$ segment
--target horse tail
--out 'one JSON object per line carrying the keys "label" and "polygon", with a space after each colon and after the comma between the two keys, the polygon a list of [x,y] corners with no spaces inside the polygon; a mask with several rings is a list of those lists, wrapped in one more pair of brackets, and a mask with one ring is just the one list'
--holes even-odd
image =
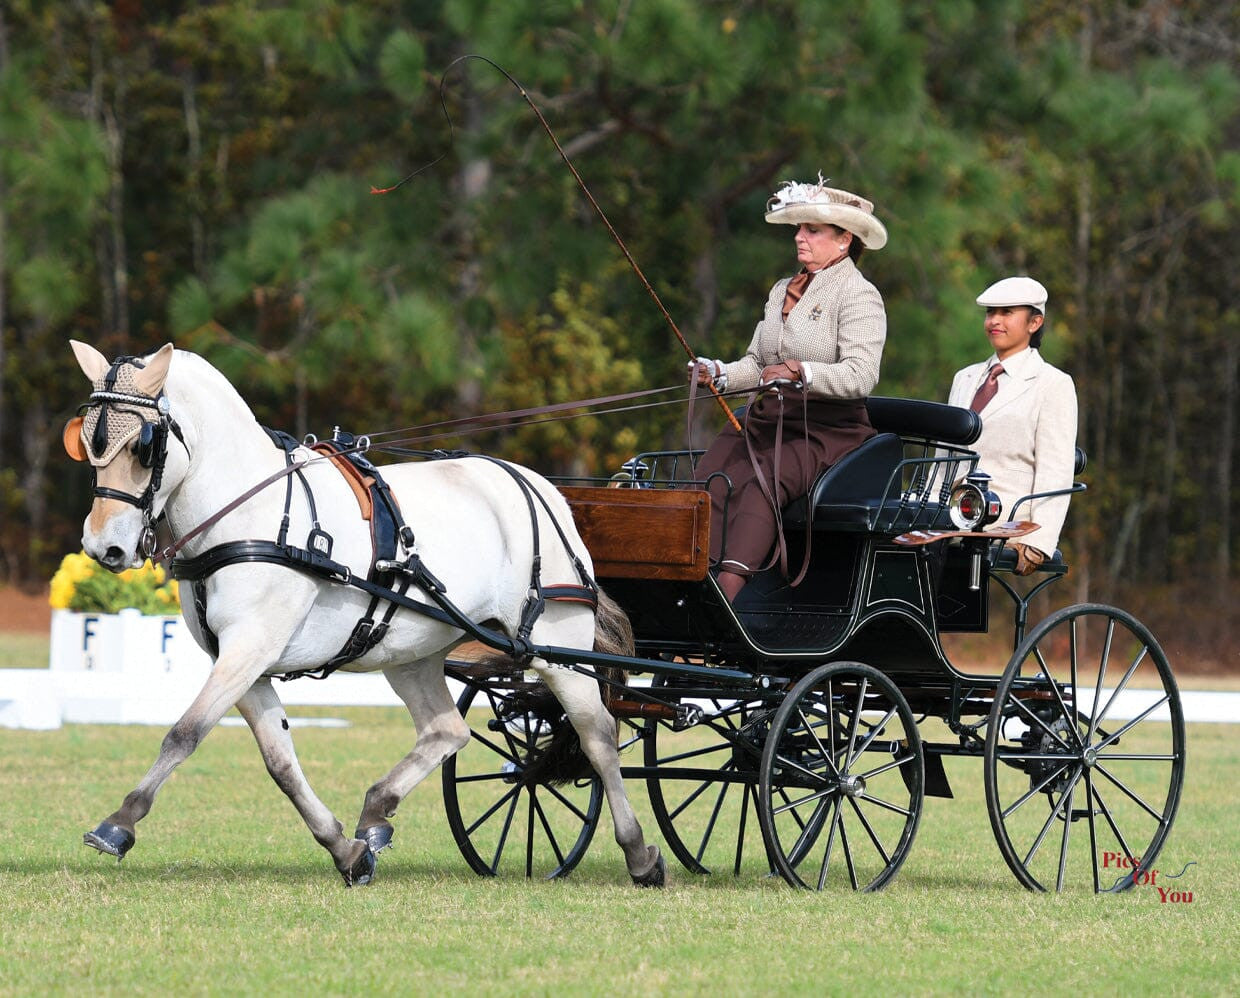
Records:
{"label": "horse tail", "polygon": [[[624,610],[600,588],[598,592],[598,604],[595,616],[595,633],[593,650],[597,652],[632,657],[635,651],[635,641],[631,623]],[[600,689],[604,704],[609,707],[614,701],[622,698],[623,689],[627,681],[627,675],[620,667],[599,667],[596,671],[603,677],[600,681]]]}

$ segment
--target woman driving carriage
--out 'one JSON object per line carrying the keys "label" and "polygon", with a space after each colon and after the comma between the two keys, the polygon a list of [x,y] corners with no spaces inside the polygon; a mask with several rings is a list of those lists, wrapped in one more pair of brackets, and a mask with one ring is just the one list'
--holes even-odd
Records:
{"label": "woman driving carriage", "polygon": [[[881,295],[855,266],[864,249],[878,250],[887,243],[887,231],[874,214],[872,203],[847,191],[828,187],[820,174],[818,184],[788,182],[767,202],[766,222],[792,225],[800,273],[774,283],[745,357],[731,363],[700,357],[690,364],[690,377],[721,390],[759,390],[746,412],[743,433],[726,426],[698,462],[694,478],[708,487],[712,496],[711,563],[718,568],[718,584],[730,602],[763,564],[777,539],[780,508],[808,491],[819,473],[874,435],[864,400],[876,385],[886,333],[886,315]],[[722,473],[732,485],[727,497]]]}
{"label": "woman driving carriage", "polygon": [[979,411],[984,425],[974,448],[980,456],[979,466],[992,476],[992,486],[1000,498],[1006,517],[1033,520],[1040,528],[1015,545],[1017,574],[1028,575],[1055,552],[1068,507],[1068,494],[1037,499],[1014,510],[1012,504],[1027,495],[1065,489],[1072,487],[1077,426],[1077,399],[1072,377],[1043,360],[1038,349],[1045,333],[1046,287],[1027,276],[1008,277],[988,287],[976,300],[985,310],[984,330],[995,351],[986,361],[962,369],[954,377],[948,403]]}

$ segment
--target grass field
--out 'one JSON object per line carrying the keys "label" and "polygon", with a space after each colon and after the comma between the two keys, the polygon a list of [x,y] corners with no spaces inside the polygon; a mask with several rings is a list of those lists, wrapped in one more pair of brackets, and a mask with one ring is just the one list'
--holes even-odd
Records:
{"label": "grass field", "polygon": [[[1188,781],[1175,829],[1157,867],[1169,872],[1196,862],[1174,885],[1193,894],[1191,903],[1163,903],[1153,886],[1101,897],[1078,889],[1059,896],[1030,894],[1016,884],[991,837],[977,761],[947,760],[957,800],[928,799],[913,853],[892,886],[880,894],[802,893],[763,876],[696,878],[676,869],[671,887],[658,893],[631,888],[605,818],[585,860],[568,880],[480,879],[469,872],[448,830],[437,778],[416,790],[396,816],[396,847],[382,855],[375,884],[346,891],[325,854],[269,779],[246,729],[220,727],[167,784],[121,865],[82,846],[81,835],[114,809],[154,758],[163,731],[142,726],[74,726],[51,732],[0,731],[0,830],[6,853],[0,864],[0,993],[81,993],[445,993],[902,994],[1223,994],[1240,992],[1239,828],[1234,804],[1240,745],[1235,725],[1190,725]],[[410,747],[410,726],[401,711],[377,709],[297,710],[346,718],[350,726],[297,729],[302,764],[322,797],[351,829],[366,786]],[[630,792],[649,835],[658,836],[642,784],[630,781]]]}

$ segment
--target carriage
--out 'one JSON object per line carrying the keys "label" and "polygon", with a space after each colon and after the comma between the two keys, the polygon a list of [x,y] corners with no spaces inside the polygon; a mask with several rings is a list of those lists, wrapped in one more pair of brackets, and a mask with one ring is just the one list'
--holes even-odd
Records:
{"label": "carriage", "polygon": [[[1084,883],[1101,892],[1132,884],[1132,868],[1148,868],[1165,841],[1176,811],[1184,773],[1184,729],[1179,696],[1166,656],[1146,627],[1123,610],[1098,604],[1070,605],[1029,628],[1029,603],[1069,570],[1058,551],[1027,582],[1014,576],[1015,555],[1002,541],[1033,525],[1014,520],[985,532],[986,479],[970,449],[982,424],[972,411],[913,399],[870,398],[867,409],[878,434],[820,477],[812,492],[782,513],[790,564],[799,564],[808,544],[808,572],[795,588],[777,565],[765,570],[729,605],[707,567],[710,501],[692,481],[693,451],[640,453],[607,483],[561,483],[601,581],[635,626],[636,658],[623,664],[635,681],[611,704],[634,762],[621,768],[628,779],[644,780],[663,839],[686,870],[696,874],[775,871],[796,887],[878,890],[895,876],[910,851],[927,796],[952,797],[943,757],[968,756],[982,761],[989,818],[1003,857],[1021,885],[1038,890]],[[567,874],[584,855],[600,816],[601,788],[591,773],[559,787],[541,778],[539,758],[562,716],[530,710],[533,678],[452,661],[449,673],[463,684],[459,709],[482,708],[486,721],[473,732],[474,745],[447,762],[442,776],[448,818],[461,851],[476,872],[490,876],[507,869],[552,877]],[[1014,653],[999,672],[976,675],[951,664],[941,636],[988,631],[992,580],[1011,604]],[[1019,499],[1013,513],[1050,494]]]}
{"label": "carriage", "polygon": [[[203,359],[171,348],[109,362],[90,346],[73,344],[94,391],[65,434],[66,450],[92,465],[94,502],[83,533],[86,550],[115,571],[150,553],[169,559],[187,595],[186,626],[216,660],[204,689],[163,741],[158,759],[120,808],[85,836],[86,845],[123,859],[161,784],[234,704],[252,728],[269,771],[350,885],[369,882],[394,830],[389,820],[414,785],[441,764],[445,810],[460,852],[478,874],[567,875],[588,850],[606,799],[629,873],[639,886],[662,885],[666,862],[635,820],[621,777],[644,781],[665,844],[691,873],[777,873],[796,887],[877,890],[892,880],[910,852],[927,796],[952,796],[944,756],[980,759],[990,822],[1004,859],[1022,885],[1035,890],[1087,885],[1097,892],[1130,888],[1159,855],[1176,814],[1185,770],[1184,719],[1168,659],[1150,632],[1127,611],[1094,603],[1068,606],[1029,626],[1030,601],[1068,571],[1058,552],[1027,580],[1016,580],[1005,541],[1034,528],[1010,512],[1003,525],[972,444],[981,430],[976,413],[925,401],[873,398],[867,404],[877,434],[822,475],[809,495],[782,512],[790,560],[806,559],[804,580],[792,586],[778,566],[762,572],[729,604],[708,566],[710,499],[693,481],[693,451],[639,453],[612,480],[552,482],[493,458],[440,454],[379,469],[362,456],[369,444],[340,433],[316,449],[261,428],[233,387]],[[416,747],[368,790],[353,837],[314,794],[300,768],[273,679],[336,670],[384,672],[418,728]],[[952,665],[944,637],[988,632],[992,583],[1011,601],[1014,649],[1004,668],[977,671]],[[469,637],[501,653],[479,659],[447,658]],[[619,607],[632,627],[632,640],[609,633]],[[454,704],[444,674],[462,684]]]}

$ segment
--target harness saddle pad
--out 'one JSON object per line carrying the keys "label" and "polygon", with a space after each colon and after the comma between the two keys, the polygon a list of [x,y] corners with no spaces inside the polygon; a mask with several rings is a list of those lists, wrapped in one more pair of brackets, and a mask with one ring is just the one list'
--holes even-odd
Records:
{"label": "harness saddle pad", "polygon": [[323,441],[314,445],[311,449],[328,457],[344,478],[355,495],[363,520],[371,521],[373,513],[373,503],[371,491],[376,483],[374,476],[368,474],[348,459],[348,455],[340,454],[330,442]]}
{"label": "harness saddle pad", "polygon": [[701,490],[645,489],[564,486],[559,489],[569,503],[578,530],[590,554],[598,577],[685,581],[704,580],[708,571],[710,504],[708,492]]}

